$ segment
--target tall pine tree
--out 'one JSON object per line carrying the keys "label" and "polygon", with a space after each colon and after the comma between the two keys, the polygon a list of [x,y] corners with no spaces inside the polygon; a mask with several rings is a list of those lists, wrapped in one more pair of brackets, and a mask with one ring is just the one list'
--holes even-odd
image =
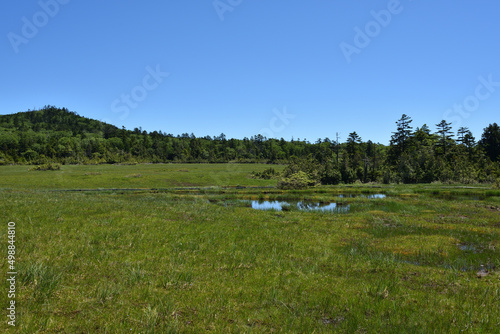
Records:
{"label": "tall pine tree", "polygon": [[400,154],[406,151],[408,144],[409,139],[412,133],[412,128],[410,125],[412,121],[410,117],[405,114],[403,114],[401,118],[396,122],[397,126],[397,131],[393,133],[391,139],[390,144],[396,148],[396,152]]}
{"label": "tall pine tree", "polygon": [[451,131],[451,123],[447,123],[444,119],[438,124],[435,125],[438,128],[437,135],[438,133],[440,138],[438,144],[443,148],[443,155],[446,155],[446,150],[449,143],[453,136],[453,135]]}

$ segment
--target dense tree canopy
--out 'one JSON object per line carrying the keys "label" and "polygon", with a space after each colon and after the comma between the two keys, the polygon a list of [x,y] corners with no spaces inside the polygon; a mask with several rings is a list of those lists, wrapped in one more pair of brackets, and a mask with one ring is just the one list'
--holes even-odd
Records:
{"label": "dense tree canopy", "polygon": [[485,149],[487,156],[493,161],[498,161],[500,157],[500,127],[495,123],[490,125],[486,128],[485,128],[480,142],[481,146]]}
{"label": "dense tree canopy", "polygon": [[268,139],[260,134],[244,139],[228,139],[225,134],[201,137],[186,133],[176,136],[158,131],[148,132],[138,128],[129,130],[80,116],[64,108],[60,109],[47,105],[44,109],[0,116],[0,164],[38,164],[50,162],[69,164],[148,162],[200,162],[213,163],[236,162],[260,162],[290,164],[289,177],[300,171],[306,173],[309,179],[326,184],[361,182],[395,182],[414,183],[440,181],[451,181],[464,183],[479,182],[491,182],[500,176],[500,129],[496,123],[486,126],[479,142],[467,128],[458,128],[456,141],[454,140],[451,125],[444,120],[437,124],[435,134],[425,124],[412,131],[411,118],[404,113],[398,122],[389,146],[362,140],[355,130],[350,133],[346,142],[342,143],[325,138],[312,143],[302,140]]}

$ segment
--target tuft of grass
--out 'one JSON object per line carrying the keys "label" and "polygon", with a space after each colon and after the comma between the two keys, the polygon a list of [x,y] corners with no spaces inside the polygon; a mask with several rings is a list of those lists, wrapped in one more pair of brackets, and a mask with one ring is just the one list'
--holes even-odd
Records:
{"label": "tuft of grass", "polygon": [[19,281],[27,290],[32,291],[32,295],[34,300],[42,302],[51,297],[58,287],[61,281],[62,273],[59,271],[40,262],[38,262],[25,264],[21,263],[18,268],[19,276]]}
{"label": "tuft of grass", "polygon": [[146,275],[146,271],[142,270],[140,265],[136,264],[137,265],[126,265],[125,273],[124,274],[127,281],[129,285],[135,285],[140,284],[143,279],[144,279]]}
{"label": "tuft of grass", "polygon": [[120,293],[120,289],[115,285],[103,284],[101,284],[95,287],[94,296],[99,305],[103,305],[107,303],[112,303],[114,298]]}

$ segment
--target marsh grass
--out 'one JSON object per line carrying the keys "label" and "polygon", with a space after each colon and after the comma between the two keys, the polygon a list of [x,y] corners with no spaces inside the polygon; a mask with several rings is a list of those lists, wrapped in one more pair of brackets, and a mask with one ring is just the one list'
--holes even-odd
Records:
{"label": "marsh grass", "polygon": [[[276,184],[276,180],[251,179],[252,171],[262,171],[269,167],[264,164],[138,164],[136,165],[98,165],[94,166],[82,165],[68,165],[60,166],[60,170],[53,170],[47,173],[37,173],[29,172],[25,166],[2,166],[0,182],[0,189],[69,189],[126,188],[138,188],[161,189],[181,187],[196,187],[249,186],[271,186]],[[276,171],[281,171],[285,166],[275,166]],[[24,182],[17,182],[22,178]]]}
{"label": "marsh grass", "polygon": [[51,296],[57,288],[60,283],[62,274],[60,271],[39,262],[26,264],[21,262],[18,267],[19,275],[19,281],[22,287],[24,287],[27,291],[31,291],[33,299],[38,302],[43,302]]}
{"label": "marsh grass", "polygon": [[[0,210],[8,220],[16,222],[18,287],[18,333],[214,333],[247,332],[326,333],[495,333],[500,326],[499,259],[499,201],[496,192],[487,197],[485,188],[467,189],[466,198],[439,198],[431,192],[454,192],[441,186],[320,187],[304,191],[285,192],[273,189],[228,189],[200,178],[203,173],[227,173],[223,166],[197,165],[137,166],[62,166],[61,172],[37,173],[20,172],[17,167],[2,168]],[[335,202],[341,200],[351,207],[350,213],[338,214],[292,210],[278,212],[253,210],[241,203],[248,199],[293,199]],[[165,184],[187,183],[204,189],[159,191],[158,180],[167,180]],[[389,196],[383,199],[338,198],[345,193],[383,193]],[[240,171],[231,176],[235,184],[259,185],[258,181]],[[106,188],[107,191],[59,192],[54,188],[81,188]],[[6,250],[6,229],[2,229],[2,247]],[[0,304],[7,305],[7,294],[0,294]],[[124,186],[145,190],[115,190]],[[141,173],[141,178],[124,177]],[[469,199],[481,193],[481,200]],[[5,260],[0,269],[7,272]],[[478,278],[479,269],[486,273]]]}

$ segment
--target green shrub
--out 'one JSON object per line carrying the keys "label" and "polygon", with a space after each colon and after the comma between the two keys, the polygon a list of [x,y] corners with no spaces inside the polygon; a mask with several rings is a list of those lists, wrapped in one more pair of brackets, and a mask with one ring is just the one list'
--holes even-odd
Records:
{"label": "green shrub", "polygon": [[496,178],[496,180],[492,187],[494,188],[492,189],[500,189],[500,177],[498,178]]}
{"label": "green shrub", "polygon": [[319,182],[310,178],[306,173],[302,171],[298,171],[290,176],[281,178],[277,185],[278,189],[303,189],[308,187],[313,186],[319,185]]}
{"label": "green shrub", "polygon": [[268,168],[261,172],[252,172],[252,176],[253,178],[262,179],[268,180],[276,177],[278,173],[277,173],[275,169],[271,167]]}
{"label": "green shrub", "polygon": [[59,170],[61,169],[61,165],[57,163],[45,163],[47,164],[39,165],[35,166],[29,169],[29,171],[54,171]]}

